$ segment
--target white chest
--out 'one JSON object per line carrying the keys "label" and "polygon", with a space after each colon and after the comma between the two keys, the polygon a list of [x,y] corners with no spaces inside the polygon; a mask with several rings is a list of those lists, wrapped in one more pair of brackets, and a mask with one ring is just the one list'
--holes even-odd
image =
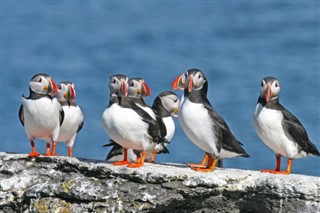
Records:
{"label": "white chest", "polygon": [[44,139],[51,138],[56,139],[58,135],[60,126],[60,122],[59,118],[61,105],[55,98],[51,100],[52,99],[43,98],[35,100],[31,100],[22,98],[24,118],[24,123],[26,131],[29,137],[33,138],[34,137]]}
{"label": "white chest", "polygon": [[296,143],[294,143],[291,137],[287,134],[285,132],[282,125],[283,115],[280,111],[271,109],[264,107],[260,104],[257,104],[254,114],[253,119],[253,124],[256,131],[258,135],[264,143],[276,153],[291,158],[298,157],[299,152]]}
{"label": "white chest", "polygon": [[212,128],[212,123],[211,118],[206,108],[202,104],[196,103],[192,103],[189,99],[185,99],[181,106],[179,113],[179,121],[182,128],[191,141],[204,151],[216,156],[218,155],[218,151],[216,147],[216,143],[217,139],[214,134]]}
{"label": "white chest", "polygon": [[165,137],[168,141],[172,141],[171,140],[174,135],[175,131],[175,125],[173,120],[171,116],[163,118],[163,121],[166,127],[166,131],[167,133]]}
{"label": "white chest", "polygon": [[64,114],[64,119],[62,124],[60,128],[60,132],[59,136],[58,141],[68,142],[70,140],[74,139],[80,124],[83,120],[83,115],[81,109],[77,106],[63,106]]}
{"label": "white chest", "polygon": [[147,132],[148,125],[142,121],[141,117],[134,111],[132,109],[120,107],[118,104],[114,104],[105,110],[102,116],[102,121],[105,129],[108,135],[115,141],[125,148],[130,148],[140,150],[144,150],[148,149],[151,144],[151,139]]}

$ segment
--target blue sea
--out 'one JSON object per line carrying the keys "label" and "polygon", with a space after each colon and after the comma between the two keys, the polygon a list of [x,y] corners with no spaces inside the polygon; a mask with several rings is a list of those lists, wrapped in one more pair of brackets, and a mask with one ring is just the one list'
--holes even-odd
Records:
{"label": "blue sea", "polygon": [[[77,103],[82,107],[85,118],[85,125],[78,135],[74,147],[74,157],[104,160],[109,150],[101,146],[110,140],[102,127],[101,116],[109,101],[109,76],[119,73],[134,77],[143,77],[151,89],[152,95],[146,98],[146,102],[151,105],[156,95],[165,90],[171,90],[171,83],[179,75],[191,68],[198,68],[204,72],[209,82],[208,98],[217,111],[221,114],[251,157],[224,160],[224,167],[257,170],[275,168],[275,155],[257,136],[252,126],[252,115],[259,95],[260,81],[264,76],[274,76],[279,79],[281,86],[280,102],[290,111],[296,115],[307,130],[310,138],[320,150],[320,3],[316,1],[199,1],[62,1],[12,1],[2,0],[1,5],[1,115],[0,150],[8,152],[29,153],[31,148],[24,130],[18,118],[18,112],[22,94],[29,95],[28,84],[32,76],[37,73],[46,73],[51,75],[55,82],[66,81],[74,82],[77,94]],[[156,156],[158,162],[196,163],[202,160],[203,152],[186,137],[175,118],[176,130],[174,138],[168,147],[170,154]],[[320,157],[308,157],[293,161],[292,173],[320,176]],[[61,142],[57,147],[57,154],[67,155],[67,147]],[[45,152],[45,143],[37,139],[36,145],[39,152]],[[281,168],[285,169],[287,160],[283,159]],[[175,91],[181,97],[182,91]]]}

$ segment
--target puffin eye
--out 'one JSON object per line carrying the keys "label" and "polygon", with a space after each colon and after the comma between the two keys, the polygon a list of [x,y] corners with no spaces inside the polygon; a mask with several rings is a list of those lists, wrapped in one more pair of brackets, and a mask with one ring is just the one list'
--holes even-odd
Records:
{"label": "puffin eye", "polygon": [[174,101],[175,104],[178,100],[179,99],[177,99],[172,100]]}
{"label": "puffin eye", "polygon": [[41,83],[42,82],[42,78],[39,78],[38,82]]}
{"label": "puffin eye", "polygon": [[262,80],[261,83],[261,87],[265,86],[264,85]]}
{"label": "puffin eye", "polygon": [[132,81],[129,86],[133,87],[134,85],[134,83]]}
{"label": "puffin eye", "polygon": [[112,80],[112,84],[115,84],[116,83],[116,79],[114,77]]}
{"label": "puffin eye", "polygon": [[198,79],[202,78],[201,77],[201,75],[198,75]]}
{"label": "puffin eye", "polygon": [[275,86],[276,87],[278,87],[278,83],[276,81]]}
{"label": "puffin eye", "polygon": [[62,89],[60,84],[58,87],[59,91],[60,90]]}

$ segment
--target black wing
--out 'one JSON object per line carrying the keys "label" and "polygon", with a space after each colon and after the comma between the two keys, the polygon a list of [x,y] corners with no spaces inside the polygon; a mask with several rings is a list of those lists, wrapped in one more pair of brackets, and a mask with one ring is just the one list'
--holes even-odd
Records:
{"label": "black wing", "polygon": [[[116,143],[112,140],[109,141],[113,141],[109,144],[106,145],[109,146],[112,142],[113,147],[112,148],[108,154],[106,158],[106,160],[110,160],[113,157],[118,156],[123,154],[123,147]],[[104,146],[106,146],[105,144]]]}
{"label": "black wing", "polygon": [[60,127],[62,125],[64,118],[65,114],[63,109],[61,106],[60,111],[59,117],[60,123]]}
{"label": "black wing", "polygon": [[227,124],[224,120],[219,114],[220,113],[216,112],[207,99],[206,99],[204,103],[206,109],[208,110],[211,117],[214,121],[213,128],[217,138],[218,138],[218,142],[217,147],[220,152],[221,148],[227,150],[241,154],[242,157],[249,157],[249,156],[246,152],[241,145],[243,144],[237,140],[230,130]]}
{"label": "black wing", "polygon": [[21,104],[19,110],[19,112],[18,116],[19,114],[19,119],[22,125],[24,126],[24,118],[23,105]]}
{"label": "black wing", "polygon": [[307,133],[305,129],[299,120],[290,112],[286,109],[280,104],[276,108],[281,111],[284,117],[283,122],[282,124],[284,129],[293,139],[301,148],[301,149],[307,153],[320,156],[320,154],[316,147],[309,139]]}
{"label": "black wing", "polygon": [[160,133],[162,137],[166,137],[167,133],[167,131],[165,123],[164,123],[162,118],[157,115],[156,114],[156,119],[159,126]]}
{"label": "black wing", "polygon": [[163,137],[161,135],[159,126],[156,120],[155,120],[145,111],[140,107],[135,104],[136,103],[130,102],[130,106],[138,115],[142,117],[142,120],[149,125],[148,128],[148,133],[153,139],[153,141],[157,143],[161,143],[166,142],[166,139]]}
{"label": "black wing", "polygon": [[[84,119],[83,117],[82,121],[78,127],[77,133],[81,130],[84,124]],[[81,108],[79,107],[81,111],[82,112]]]}

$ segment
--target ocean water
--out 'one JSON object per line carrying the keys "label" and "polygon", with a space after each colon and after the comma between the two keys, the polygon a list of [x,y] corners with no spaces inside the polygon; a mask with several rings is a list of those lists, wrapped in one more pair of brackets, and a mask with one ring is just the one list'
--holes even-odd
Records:
{"label": "ocean water", "polygon": [[[275,76],[281,81],[281,92],[280,102],[298,117],[307,130],[310,138],[320,150],[320,3],[315,1],[304,1],[284,2],[268,1],[258,2],[252,1],[238,2],[206,1],[202,2],[184,1],[168,2],[124,1],[120,2],[112,1],[1,1],[1,107],[0,150],[8,152],[29,153],[31,148],[23,128],[18,119],[18,112],[22,94],[28,95],[28,83],[33,75],[40,72],[50,74],[57,83],[61,81],[71,81],[75,83],[77,94],[77,103],[82,107],[85,118],[84,127],[78,135],[74,147],[74,156],[82,158],[104,159],[110,149],[101,147],[110,139],[101,125],[101,116],[108,103],[108,81],[111,74],[121,73],[133,77],[143,77],[152,90],[152,96],[146,98],[146,102],[151,105],[155,96],[165,90],[170,90],[172,81],[179,75],[191,68],[199,68],[206,74],[209,84],[208,97],[211,103],[224,118],[236,136],[240,140],[251,157],[247,159],[239,158],[225,160],[224,167],[257,170],[275,168],[275,158],[273,153],[257,136],[252,125],[252,116],[259,93],[260,81],[265,76]],[[175,118],[176,133],[169,147],[170,154],[157,156],[157,161],[185,163],[200,162],[204,153],[186,137]],[[309,157],[304,159],[294,160],[292,172],[296,173],[320,176],[320,157]],[[63,144],[58,144],[56,153],[67,156],[67,147]],[[45,142],[37,140],[36,145],[39,152],[45,152]],[[183,92],[175,91],[180,97]],[[285,158],[282,167],[286,166]]]}

